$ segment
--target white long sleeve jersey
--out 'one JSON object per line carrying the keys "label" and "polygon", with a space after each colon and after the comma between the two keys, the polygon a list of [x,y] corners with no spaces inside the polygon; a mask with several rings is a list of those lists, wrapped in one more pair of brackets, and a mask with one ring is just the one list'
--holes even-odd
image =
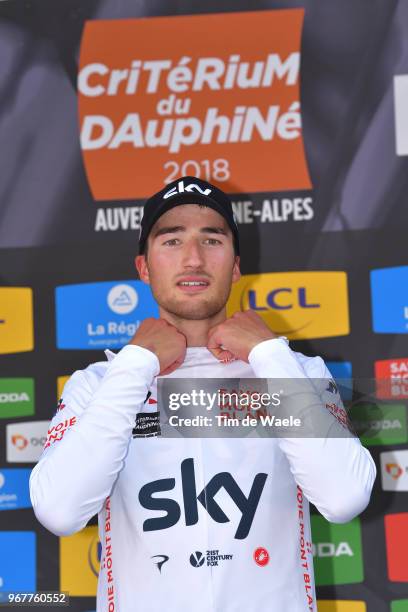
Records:
{"label": "white long sleeve jersey", "polygon": [[[37,519],[55,535],[69,535],[82,529],[97,512],[102,553],[97,596],[97,612],[124,612],[211,612],[300,612],[316,610],[308,500],[331,522],[347,522],[364,510],[368,502],[377,470],[368,451],[354,438],[171,438],[139,435],[143,428],[154,435],[156,383],[160,363],[152,352],[130,344],[115,355],[75,373],[67,383],[57,412],[51,422],[46,447],[30,478],[30,495]],[[310,358],[292,351],[283,338],[260,342],[249,354],[249,364],[238,360],[223,365],[205,347],[189,348],[183,365],[169,376],[188,378],[331,378],[321,357]],[[329,384],[330,399],[341,401]]]}

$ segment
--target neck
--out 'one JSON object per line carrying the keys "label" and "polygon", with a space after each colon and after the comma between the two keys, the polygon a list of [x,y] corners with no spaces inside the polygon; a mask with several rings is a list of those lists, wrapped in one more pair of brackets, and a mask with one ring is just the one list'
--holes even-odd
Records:
{"label": "neck", "polygon": [[187,347],[203,347],[207,346],[208,334],[211,328],[218,324],[222,323],[226,318],[226,312],[225,308],[212,317],[201,320],[195,320],[185,319],[159,308],[160,317],[164,319],[176,327],[187,338]]}

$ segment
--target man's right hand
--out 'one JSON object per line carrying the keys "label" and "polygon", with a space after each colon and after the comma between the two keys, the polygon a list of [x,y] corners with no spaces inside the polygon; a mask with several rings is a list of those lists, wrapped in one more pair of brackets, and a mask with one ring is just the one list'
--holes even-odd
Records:
{"label": "man's right hand", "polygon": [[132,345],[138,345],[151,351],[158,357],[160,365],[160,375],[168,374],[177,369],[184,362],[186,351],[186,339],[184,335],[164,319],[147,318],[141,323],[137,331],[129,343]]}

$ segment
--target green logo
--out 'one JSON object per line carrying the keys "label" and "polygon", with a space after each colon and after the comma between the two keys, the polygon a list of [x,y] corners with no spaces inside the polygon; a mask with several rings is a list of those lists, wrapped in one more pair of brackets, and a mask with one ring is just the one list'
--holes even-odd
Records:
{"label": "green logo", "polygon": [[33,415],[34,413],[34,379],[30,378],[0,378],[0,418],[10,418]]}
{"label": "green logo", "polygon": [[408,443],[407,416],[406,406],[402,404],[372,404],[357,405],[352,408],[350,414],[353,426],[361,441],[366,446],[403,444]]}
{"label": "green logo", "polygon": [[359,583],[364,579],[362,551],[360,519],[356,518],[345,524],[336,524],[330,523],[320,515],[311,515],[314,563],[316,586]]}
{"label": "green logo", "polygon": [[406,599],[404,600],[399,600],[391,602],[391,612],[406,612],[408,609],[408,600]]}

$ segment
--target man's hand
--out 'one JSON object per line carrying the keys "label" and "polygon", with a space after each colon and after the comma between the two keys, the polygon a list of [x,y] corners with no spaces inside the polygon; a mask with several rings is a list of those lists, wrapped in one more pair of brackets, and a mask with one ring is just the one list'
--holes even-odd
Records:
{"label": "man's hand", "polygon": [[248,356],[250,352],[256,345],[265,340],[272,339],[278,337],[267,326],[259,315],[252,310],[248,310],[243,312],[237,312],[230,318],[210,330],[207,343],[207,347],[212,353],[216,357],[221,361],[229,361],[235,358],[248,362]]}
{"label": "man's hand", "polygon": [[148,318],[141,323],[137,331],[129,343],[132,345],[137,345],[147,349],[154,353],[158,357],[160,364],[160,375],[168,374],[177,369],[184,362],[186,351],[186,337],[172,325],[162,318],[158,319]]}

